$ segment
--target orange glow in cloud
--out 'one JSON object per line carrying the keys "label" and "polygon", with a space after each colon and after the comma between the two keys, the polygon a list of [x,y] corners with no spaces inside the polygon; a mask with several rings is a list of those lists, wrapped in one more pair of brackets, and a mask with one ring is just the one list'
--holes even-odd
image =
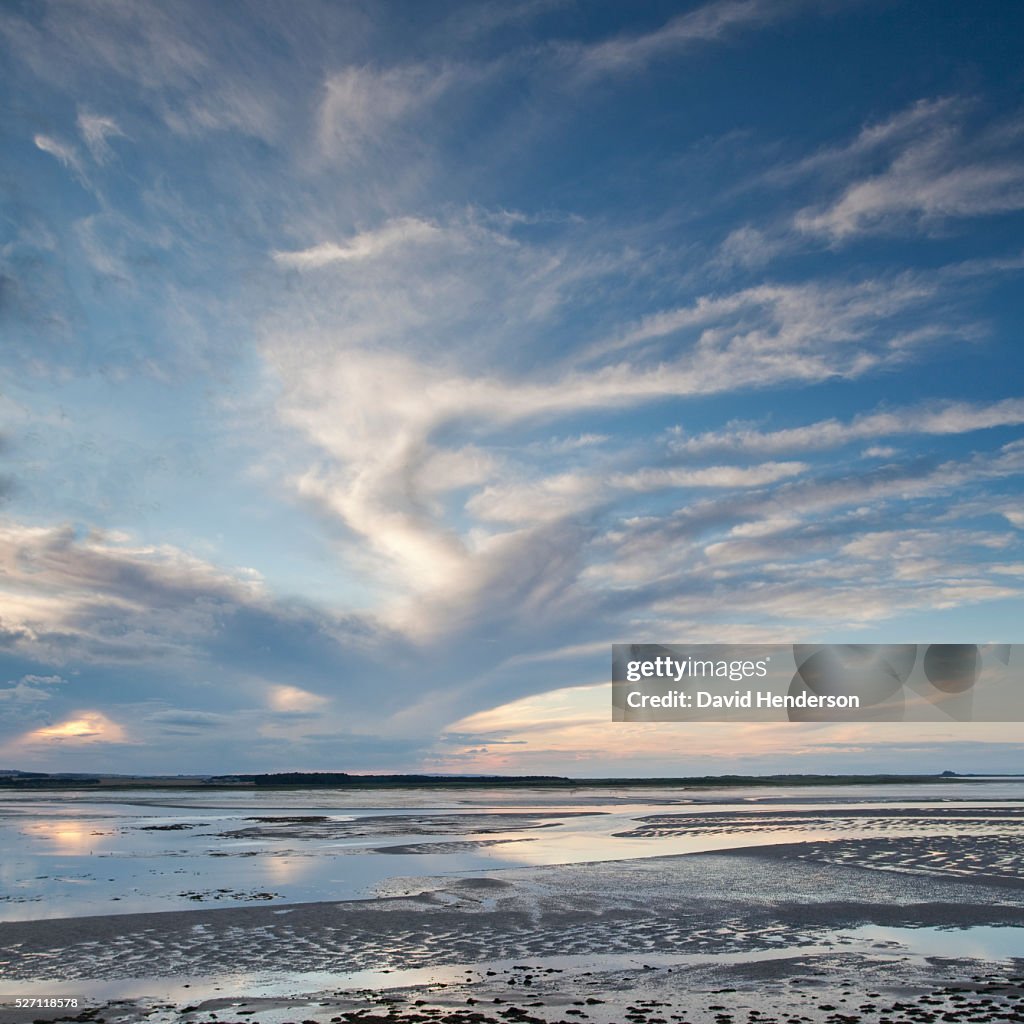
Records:
{"label": "orange glow in cloud", "polygon": [[271,686],[268,696],[268,703],[273,710],[284,712],[310,712],[318,709],[329,703],[328,699],[295,686],[286,685]]}
{"label": "orange glow in cloud", "polygon": [[44,743],[122,743],[128,741],[125,731],[120,725],[99,711],[83,711],[72,718],[51,726],[42,727],[31,732],[22,737],[20,742],[25,745],[34,745]]}
{"label": "orange glow in cloud", "polygon": [[[744,764],[764,757],[784,762],[794,758],[824,758],[842,753],[869,754],[872,749],[895,743],[902,747],[961,741],[1019,743],[1019,725],[1012,723],[872,722],[816,723],[612,722],[609,682],[542,693],[468,716],[448,727],[451,734],[468,734],[469,741],[446,762],[443,756],[436,762],[451,771],[538,771],[555,762],[568,771],[574,763],[601,764],[603,774],[614,775],[616,762],[630,762],[637,768],[649,763],[654,774],[671,774],[675,766],[705,763],[711,775],[729,765],[742,773]],[[800,772],[799,760],[785,771]]]}

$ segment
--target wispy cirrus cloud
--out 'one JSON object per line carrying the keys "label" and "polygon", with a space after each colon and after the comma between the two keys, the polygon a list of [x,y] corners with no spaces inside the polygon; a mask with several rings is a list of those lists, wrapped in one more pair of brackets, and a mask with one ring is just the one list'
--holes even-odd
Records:
{"label": "wispy cirrus cloud", "polygon": [[125,134],[113,117],[94,113],[81,108],[77,117],[77,127],[94,161],[99,164],[105,164],[114,156],[109,140],[121,137]]}
{"label": "wispy cirrus cloud", "polygon": [[[172,762],[186,748],[229,770],[277,764],[294,740],[310,765],[417,766],[454,753],[435,739],[455,722],[497,707],[559,721],[551,735],[523,728],[507,761],[596,755],[592,708],[575,717],[574,685],[602,679],[608,637],[702,635],[740,639],[831,633],[875,638],[910,614],[965,628],[1021,599],[1021,399],[1013,372],[1020,116],[990,75],[947,75],[1010,44],[930,23],[946,62],[924,61],[907,42],[907,19],[881,6],[714,0],[669,12],[531,0],[509,6],[446,1],[435,14],[399,18],[389,5],[250,6],[229,16],[188,0],[181,6],[42,3],[36,11],[0,11],[13,83],[33,104],[8,107],[19,233],[0,247],[0,317],[16,343],[0,355],[18,405],[4,429],[14,466],[1,539],[4,599],[0,632],[10,680],[4,734],[56,729],[22,754],[124,747]],[[69,173],[37,175],[35,170],[56,160]],[[866,44],[878,74],[860,75]],[[483,727],[460,738],[486,747]]]}
{"label": "wispy cirrus cloud", "polygon": [[[851,443],[910,434],[944,436],[1008,426],[1018,426],[1024,422],[1024,399],[1012,398],[989,404],[979,404],[945,401],[932,406],[895,409],[863,414],[846,423],[833,419],[816,421],[803,426],[772,431],[763,431],[750,427],[741,427],[686,437],[677,428],[668,445],[673,452],[692,454],[739,452],[767,455],[786,452],[829,449]],[[886,451],[876,451],[877,456],[885,457]]]}
{"label": "wispy cirrus cloud", "polygon": [[[723,507],[746,508],[743,490],[759,490],[750,508],[791,500],[777,490],[812,467],[784,455],[906,433],[936,437],[1022,422],[1020,400],[865,414],[850,423],[815,421],[790,431],[727,430],[658,442],[667,465],[652,465],[639,447],[603,442],[540,452],[509,442],[510,432],[534,423],[605,415],[616,409],[648,410],[665,401],[754,392],[771,387],[860,377],[913,361],[944,337],[972,329],[948,316],[951,278],[947,268],[889,279],[771,284],[697,297],[691,303],[625,324],[609,342],[568,344],[556,373],[534,374],[474,368],[483,353],[461,339],[473,339],[474,320],[453,324],[442,366],[410,330],[423,310],[402,311],[402,292],[430,295],[435,274],[446,288],[450,268],[425,261],[401,263],[403,278],[371,258],[378,248],[441,240],[447,229],[439,225],[420,240],[388,225],[344,243],[342,265],[361,295],[387,294],[387,304],[365,306],[349,323],[350,336],[280,336],[264,349],[268,365],[281,385],[279,413],[314,446],[310,467],[292,478],[298,493],[361,540],[357,557],[370,577],[387,581],[389,623],[418,637],[467,627],[467,611],[488,617],[485,601],[501,599],[499,580],[514,578],[509,561],[532,567],[531,587],[544,589],[543,574],[550,570],[551,594],[573,607],[603,570],[590,564],[599,520],[627,513],[629,498],[678,490],[686,501],[703,489],[732,491]],[[514,275],[522,265],[548,258],[544,252],[493,234],[475,234],[467,244],[460,283],[464,289],[481,276],[509,282],[509,294],[518,298],[537,286]],[[685,461],[719,451],[772,459],[755,465],[685,465]],[[542,569],[556,534],[570,548]],[[528,333],[531,323],[509,307],[509,323]],[[383,340],[388,332],[409,339],[400,352]],[[458,447],[443,438],[462,437]],[[625,548],[614,560],[631,558]]]}
{"label": "wispy cirrus cloud", "polygon": [[686,493],[717,489],[739,489],[760,487],[796,476],[808,469],[807,464],[799,462],[769,462],[751,466],[706,466],[691,468],[663,468],[639,467],[627,472],[596,474],[566,472],[522,483],[502,482],[488,485],[467,501],[466,508],[481,520],[489,522],[533,523],[570,516],[621,500],[624,494],[678,490]]}
{"label": "wispy cirrus cloud", "polygon": [[432,105],[465,74],[465,70],[447,66],[420,64],[380,68],[369,66],[349,66],[333,72],[324,80],[322,97],[317,113],[317,142],[323,155],[344,163],[364,155],[366,150],[379,151],[392,132],[411,117]]}
{"label": "wispy cirrus cloud", "polygon": [[86,183],[87,179],[82,161],[75,147],[71,144],[46,134],[38,133],[32,138],[37,149],[49,154],[65,167],[71,170],[82,183]]}
{"label": "wispy cirrus cloud", "polygon": [[359,233],[342,243],[325,242],[300,250],[274,252],[273,257],[277,264],[298,269],[314,269],[336,263],[345,263],[373,259],[386,255],[397,248],[435,241],[442,233],[441,229],[433,223],[413,217],[393,219],[377,229]]}
{"label": "wispy cirrus cloud", "polygon": [[[834,359],[842,362],[844,346],[867,340],[880,324],[933,303],[942,285],[935,275],[907,275],[887,280],[870,278],[853,282],[819,280],[794,284],[763,284],[729,293],[703,295],[686,306],[648,314],[616,337],[593,346],[585,355],[591,359],[605,359],[616,351],[652,349],[668,340],[691,337],[697,341],[697,351],[709,357],[716,347],[723,347],[730,336],[737,356],[770,359],[784,352],[796,358],[802,350],[810,357],[829,351]],[[847,348],[849,371],[876,365],[899,351],[902,332],[893,332],[881,351],[863,344],[856,356]],[[835,363],[830,370],[820,363],[817,373],[841,372]],[[795,378],[802,370],[795,362],[790,371]],[[772,374],[786,374],[785,366],[777,366]]]}
{"label": "wispy cirrus cloud", "polygon": [[735,190],[735,197],[761,191],[775,198],[762,203],[768,215],[733,227],[717,245],[713,265],[725,273],[749,271],[826,246],[836,249],[870,237],[939,238],[966,231],[969,219],[1012,215],[1024,209],[1024,155],[1021,150],[1021,111],[995,116],[975,97],[953,93],[914,101],[887,116],[867,121],[850,139],[822,146],[808,154],[760,167]]}
{"label": "wispy cirrus cloud", "polygon": [[[794,174],[825,171],[853,178],[836,197],[798,211],[792,224],[799,233],[825,236],[836,245],[861,235],[939,230],[952,221],[1010,213],[1024,209],[1024,164],[1018,144],[1021,128],[1019,118],[986,124],[980,130],[968,120],[969,103],[953,98],[920,102],[888,121],[866,127],[850,145],[814,155],[791,169]],[[869,167],[881,158],[883,165],[879,171]]]}
{"label": "wispy cirrus cloud", "polygon": [[567,53],[575,59],[577,75],[585,78],[620,73],[637,72],[654,60],[682,52],[691,47],[717,41],[744,30],[751,30],[793,15],[801,5],[793,0],[771,3],[764,0],[714,0],[669,20],[654,30],[642,33],[623,33],[611,38],[576,48],[568,48]]}
{"label": "wispy cirrus cloud", "polygon": [[[284,109],[280,101],[282,82],[277,76],[285,55],[254,57],[254,36],[260,33],[260,20],[226,17],[201,5],[186,4],[175,14],[148,0],[127,7],[92,0],[74,7],[43,2],[32,20],[13,16],[0,18],[0,38],[5,38],[20,61],[29,66],[41,81],[62,86],[73,94],[94,90],[98,78],[109,75],[126,90],[133,90],[132,101],[146,104],[165,127],[184,137],[226,130],[269,141],[282,129]],[[111,151],[108,140],[124,133],[112,114],[96,114],[83,105],[77,123],[96,163],[108,163]],[[200,37],[188,28],[194,15],[205,17],[209,32]],[[290,34],[269,11],[265,21],[280,28],[279,39],[286,47]]]}

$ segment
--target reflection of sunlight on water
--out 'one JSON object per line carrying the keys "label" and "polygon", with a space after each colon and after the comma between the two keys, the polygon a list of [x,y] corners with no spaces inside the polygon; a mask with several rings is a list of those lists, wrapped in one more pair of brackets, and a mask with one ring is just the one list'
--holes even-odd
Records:
{"label": "reflection of sunlight on water", "polygon": [[261,866],[268,882],[277,885],[282,885],[296,882],[309,873],[314,864],[314,858],[308,857],[292,857],[280,855],[273,855],[262,858]]}
{"label": "reflection of sunlight on water", "polygon": [[870,925],[845,931],[839,936],[840,942],[846,941],[862,947],[867,942],[871,947],[893,951],[888,947],[897,946],[914,956],[927,957],[961,957],[988,960],[1004,960],[1018,957],[1024,947],[1024,930],[1018,927],[1000,926],[972,926],[964,928],[942,927],[893,927]]}
{"label": "reflection of sunlight on water", "polygon": [[832,832],[807,828],[791,830],[783,834],[766,834],[755,830],[747,831],[738,829],[728,834],[716,835],[682,833],[651,838],[628,838],[591,833],[532,836],[534,843],[498,848],[503,859],[530,866],[608,861],[711,852],[757,846],[828,840],[836,837]]}
{"label": "reflection of sunlight on water", "polygon": [[[214,890],[218,907],[242,905],[271,891],[279,902],[358,899],[374,895],[397,881],[521,867],[638,859],[766,845],[870,838],[885,840],[916,836],[935,839],[935,857],[941,859],[949,836],[1019,837],[1024,817],[1015,817],[1024,785],[1014,786],[1015,801],[1001,802],[1005,786],[965,788],[953,808],[916,786],[914,799],[893,799],[889,790],[835,787],[819,793],[771,787],[755,793],[614,790],[546,793],[539,791],[321,793],[317,790],[267,793],[175,792],[133,793],[119,802],[115,794],[48,794],[44,800],[21,793],[0,795],[0,920],[189,908],[192,889]],[[955,858],[936,865],[944,872],[966,874],[979,869],[962,841]],[[289,819],[329,811],[331,822],[308,826]],[[480,814],[511,816],[483,821]],[[886,869],[905,870],[896,859]],[[250,820],[256,810],[269,820]],[[274,814],[290,815],[275,823]]]}
{"label": "reflection of sunlight on water", "polygon": [[21,827],[21,832],[31,838],[44,841],[45,851],[62,855],[82,856],[91,854],[103,848],[109,833],[99,831],[93,823],[64,819],[60,820],[35,822]]}

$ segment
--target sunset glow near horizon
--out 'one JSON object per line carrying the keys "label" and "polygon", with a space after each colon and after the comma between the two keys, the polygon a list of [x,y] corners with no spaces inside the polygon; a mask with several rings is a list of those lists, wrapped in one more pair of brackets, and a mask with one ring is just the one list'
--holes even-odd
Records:
{"label": "sunset glow near horizon", "polygon": [[318,770],[614,776],[777,772],[1018,771],[1024,750],[1019,723],[819,724],[612,723],[609,708],[611,643],[1024,642],[1024,360],[1021,355],[1024,260],[1024,5],[782,0],[581,4],[572,0],[268,4],[40,2],[3,7],[3,236],[0,243],[0,768],[52,771],[199,773]]}

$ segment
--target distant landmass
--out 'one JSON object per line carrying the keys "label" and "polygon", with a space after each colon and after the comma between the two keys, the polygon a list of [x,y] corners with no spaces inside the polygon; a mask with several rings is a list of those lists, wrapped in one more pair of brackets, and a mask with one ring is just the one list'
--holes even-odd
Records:
{"label": "distant landmass", "polygon": [[[951,771],[925,775],[874,774],[846,775],[785,774],[767,775],[714,775],[693,777],[609,778],[578,778],[538,775],[516,776],[414,774],[356,774],[344,772],[294,772],[216,775],[126,775],[28,772],[9,769],[0,771],[0,789],[153,788],[237,789],[242,788],[294,788],[358,789],[419,788],[443,789],[460,788],[555,788],[640,787],[704,788],[760,786],[817,786],[843,784],[878,785],[936,783],[997,777],[990,775],[959,774]],[[1016,779],[1021,776],[997,776]]]}

